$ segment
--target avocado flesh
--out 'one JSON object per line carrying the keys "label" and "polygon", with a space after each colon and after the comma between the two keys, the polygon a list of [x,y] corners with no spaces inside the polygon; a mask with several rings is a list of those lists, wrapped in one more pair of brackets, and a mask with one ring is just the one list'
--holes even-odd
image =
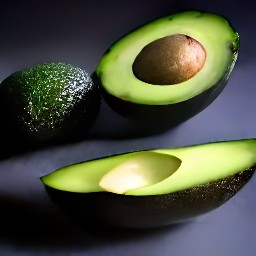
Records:
{"label": "avocado flesh", "polygon": [[[256,154],[256,139],[212,143],[178,148],[136,152],[107,157],[65,167],[46,175],[41,178],[51,199],[63,210],[70,215],[79,226],[102,225],[125,228],[148,228],[168,225],[185,221],[210,211],[222,205],[238,192],[250,179],[255,172]],[[170,176],[151,185],[128,191],[125,195],[106,191],[98,185],[107,173],[133,158],[136,159],[142,153],[147,159],[147,153],[159,155],[171,155],[172,162],[177,164],[172,170]],[[156,173],[161,172],[157,168]]]}
{"label": "avocado flesh", "polygon": [[[219,84],[222,79],[229,76],[234,66],[237,57],[239,36],[225,19],[217,15],[209,13],[203,13],[195,11],[188,11],[167,16],[154,21],[143,26],[126,35],[109,48],[102,58],[96,71],[98,77],[101,85],[107,93],[125,101],[139,104],[152,105],[162,105],[173,104],[187,100],[200,94],[210,88]],[[181,83],[162,86],[146,83],[136,78],[132,69],[133,63],[137,56],[146,45],[156,40],[174,34],[183,34],[191,37],[198,41],[205,49],[207,56],[204,66],[194,77]]]}
{"label": "avocado flesh", "polygon": [[92,125],[98,114],[101,101],[98,88],[87,73],[79,68],[72,67],[71,65],[62,63],[45,63],[18,71],[12,74],[1,83],[0,90],[0,114],[3,124],[1,130],[5,137],[14,142],[20,144],[38,144],[52,142],[61,142],[74,139],[83,135],[86,130]]}
{"label": "avocado flesh", "polygon": [[[89,161],[64,167],[46,175],[40,178],[45,185],[53,188],[65,191],[84,193],[106,191],[111,190],[111,187],[106,190],[99,184],[109,175],[115,178],[118,187],[123,175],[125,175],[124,170],[129,172],[130,162],[137,163],[139,173],[142,177],[151,174],[151,178],[147,181],[145,186],[139,186],[129,190],[124,189],[124,193],[128,195],[145,196],[152,195],[167,194],[191,188],[228,177],[234,175],[255,165],[256,163],[256,140],[242,140],[238,141],[220,142],[178,148],[153,150],[136,152],[118,155]],[[126,178],[128,184],[133,178],[133,171]],[[148,159],[150,164],[146,164]],[[115,185],[113,182],[113,190]],[[123,186],[126,186],[125,181]]]}

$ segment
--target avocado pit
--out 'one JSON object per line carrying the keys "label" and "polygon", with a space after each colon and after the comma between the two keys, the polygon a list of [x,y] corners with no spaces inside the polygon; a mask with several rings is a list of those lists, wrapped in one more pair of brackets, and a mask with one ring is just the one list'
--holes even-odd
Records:
{"label": "avocado pit", "polygon": [[134,75],[139,79],[147,83],[158,85],[168,85],[180,83],[188,80],[197,74],[203,67],[205,63],[207,54],[202,44],[190,36],[182,34],[173,34],[154,41],[145,46],[137,56],[132,66]]}

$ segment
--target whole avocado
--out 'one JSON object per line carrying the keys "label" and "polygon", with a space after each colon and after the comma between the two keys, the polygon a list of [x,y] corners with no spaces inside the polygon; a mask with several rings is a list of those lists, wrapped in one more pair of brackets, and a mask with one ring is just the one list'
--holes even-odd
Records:
{"label": "whole avocado", "polygon": [[216,99],[227,83],[238,57],[239,45],[239,35],[225,18],[216,14],[197,11],[184,11],[157,19],[142,26],[125,35],[110,46],[102,57],[94,75],[98,80],[104,99],[116,112],[147,128],[167,128],[185,121],[203,110]]}
{"label": "whole avocado", "polygon": [[71,141],[79,138],[85,135],[87,130],[92,126],[98,114],[101,103],[101,97],[97,85],[94,84],[89,74],[79,68],[74,67],[69,64],[61,63],[44,63],[15,72],[2,81],[0,88],[0,104],[1,132],[2,140],[5,140],[11,148],[15,145],[28,146]]}

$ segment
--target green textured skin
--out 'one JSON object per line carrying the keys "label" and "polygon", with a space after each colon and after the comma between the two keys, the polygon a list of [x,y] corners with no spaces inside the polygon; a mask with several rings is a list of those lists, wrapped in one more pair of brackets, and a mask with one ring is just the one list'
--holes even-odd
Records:
{"label": "green textured skin", "polygon": [[5,138],[18,142],[19,140],[23,144],[45,142],[59,141],[70,139],[82,135],[93,123],[99,111],[101,100],[98,88],[87,73],[79,68],[75,68],[70,65],[61,63],[46,63],[29,68],[13,73],[2,82],[0,88],[0,117],[2,121],[1,132],[5,134]]}

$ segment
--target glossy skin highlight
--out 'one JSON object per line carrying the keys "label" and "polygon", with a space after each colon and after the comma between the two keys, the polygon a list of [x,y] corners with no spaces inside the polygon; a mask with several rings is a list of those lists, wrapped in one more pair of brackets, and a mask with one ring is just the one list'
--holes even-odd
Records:
{"label": "glossy skin highlight", "polygon": [[68,141],[80,138],[92,125],[98,114],[101,102],[101,98],[97,86],[92,80],[89,74],[82,69],[63,63],[44,63],[21,70],[14,73],[9,76],[1,83],[0,90],[0,116],[4,125],[0,128],[0,132],[9,145],[11,141],[21,147],[35,145]]}

